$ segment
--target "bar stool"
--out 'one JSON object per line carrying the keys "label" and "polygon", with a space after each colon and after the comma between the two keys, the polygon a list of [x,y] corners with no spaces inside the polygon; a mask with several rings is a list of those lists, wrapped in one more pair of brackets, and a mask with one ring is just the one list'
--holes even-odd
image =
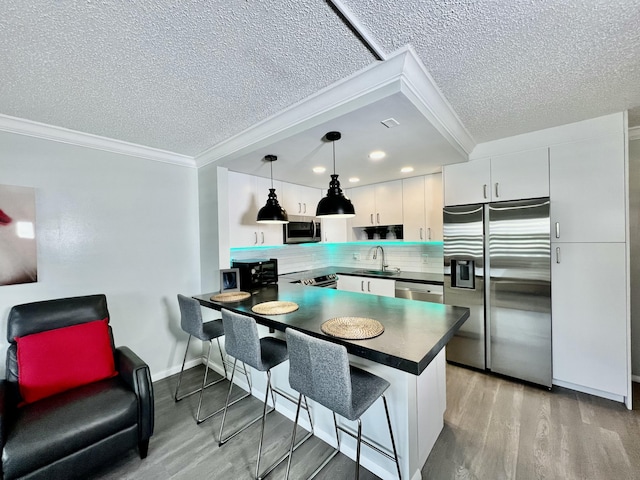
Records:
{"label": "bar stool", "polygon": [[[189,336],[175,393],[174,400],[177,402],[196,393],[200,393],[196,415],[196,420],[197,424],[201,423],[224,410],[224,406],[201,419],[200,417],[204,389],[217,384],[226,379],[227,373],[226,362],[220,344],[219,338],[224,335],[224,331],[222,323],[220,319],[207,322],[203,322],[200,305],[195,299],[179,294],[177,294],[181,316],[181,329],[190,335]],[[192,337],[208,342],[207,357],[203,379],[201,387],[188,393],[179,396],[179,391],[180,387],[190,341]],[[210,357],[212,341],[215,337],[217,341],[225,376],[208,384],[207,383],[208,366]],[[242,400],[240,398],[235,401]]]}
{"label": "bar stool", "polygon": [[[285,341],[272,337],[259,338],[256,322],[253,318],[224,309],[221,309],[225,335],[225,349],[228,355],[235,358],[232,371],[230,384],[220,429],[219,446],[221,446],[234,437],[258,421],[262,420],[255,476],[256,479],[264,478],[288,456],[289,452],[285,453],[280,459],[260,474],[260,463],[265,427],[266,416],[275,410],[275,392],[295,403],[295,399],[271,385],[271,369],[287,360],[288,356],[287,347]],[[231,393],[237,361],[240,361],[260,371],[267,373],[267,383],[262,414],[226,437],[222,436]],[[313,426],[306,402],[304,407],[308,413],[311,430],[297,445],[291,446],[294,450],[306,440],[312,436]],[[271,395],[273,406],[268,409],[268,399]]]}
{"label": "bar stool", "polygon": [[[359,478],[361,444],[363,443],[396,463],[398,478],[402,478],[386,400],[384,393],[390,384],[386,380],[356,367],[350,366],[346,347],[313,337],[289,328],[285,331],[290,358],[289,381],[292,388],[300,393],[296,413],[291,445],[295,443],[295,434],[302,397],[308,397],[332,411],[337,441],[337,448],[313,473],[310,478],[315,477],[340,450],[339,430],[357,439],[355,479]],[[362,438],[361,415],[381,396],[383,400],[393,451],[393,456]],[[357,435],[337,424],[336,413],[349,420],[358,422]],[[289,478],[293,449],[290,450],[285,479]]]}

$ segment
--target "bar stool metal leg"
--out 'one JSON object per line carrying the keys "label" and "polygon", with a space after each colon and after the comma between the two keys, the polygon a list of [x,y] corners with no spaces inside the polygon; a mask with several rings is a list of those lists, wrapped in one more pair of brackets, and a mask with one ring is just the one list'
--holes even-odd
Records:
{"label": "bar stool metal leg", "polygon": [[[249,384],[249,392],[230,403],[229,402],[233,385],[233,381],[237,365],[237,359],[234,359],[234,362],[227,397],[223,411],[222,424],[221,422],[218,444],[220,446],[224,445],[228,441],[261,419],[260,416],[256,418],[241,428],[225,438],[223,436],[223,431],[228,407],[250,396],[251,394],[251,383],[249,379],[250,378],[243,363],[245,375],[247,375],[247,380]],[[271,408],[266,412],[267,414],[273,412],[276,408]],[[267,389],[267,395],[269,390]]]}
{"label": "bar stool metal leg", "polygon": [[223,377],[207,384],[211,347],[211,341],[208,342],[207,354],[202,384],[200,387],[188,393],[179,396],[179,391],[186,361],[189,346],[192,335],[190,335],[188,340],[176,389],[174,400],[177,402],[187,397],[200,392],[199,398],[196,419],[197,424],[199,424],[224,410],[221,408],[215,411],[203,418],[200,417],[204,390],[225,380],[227,376],[226,362],[218,338],[216,339],[222,362],[224,371],[225,373]]}
{"label": "bar stool metal leg", "polygon": [[382,397],[384,405],[387,420],[389,429],[393,452],[396,465],[398,474],[398,478],[401,479],[401,475],[399,462],[394,437],[391,424],[389,412],[387,403],[385,395],[383,393]]}

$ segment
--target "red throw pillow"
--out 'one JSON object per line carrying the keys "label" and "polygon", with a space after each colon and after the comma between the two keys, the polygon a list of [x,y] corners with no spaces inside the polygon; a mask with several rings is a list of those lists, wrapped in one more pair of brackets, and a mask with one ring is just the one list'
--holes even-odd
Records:
{"label": "red throw pillow", "polygon": [[117,375],[108,327],[108,319],[104,319],[47,331],[16,338],[19,382],[20,392],[25,403],[31,403],[46,397],[83,385]]}

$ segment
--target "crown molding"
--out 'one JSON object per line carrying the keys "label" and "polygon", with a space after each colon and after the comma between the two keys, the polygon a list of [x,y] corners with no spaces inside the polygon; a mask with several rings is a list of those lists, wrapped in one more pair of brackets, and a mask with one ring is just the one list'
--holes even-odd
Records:
{"label": "crown molding", "polygon": [[640,140],[640,126],[636,126],[628,129],[629,135],[629,141],[638,140]]}
{"label": "crown molding", "polygon": [[196,166],[201,167],[222,159],[232,159],[309,129],[396,93],[403,93],[459,152],[465,160],[476,144],[411,47],[406,46],[391,54],[387,60],[375,63],[327,87],[254,125],[240,133],[202,152],[195,157]]}
{"label": "crown molding", "polygon": [[63,143],[146,159],[190,167],[196,167],[194,158],[189,156],[109,138],[73,130],[6,115],[0,114],[0,131],[8,132]]}

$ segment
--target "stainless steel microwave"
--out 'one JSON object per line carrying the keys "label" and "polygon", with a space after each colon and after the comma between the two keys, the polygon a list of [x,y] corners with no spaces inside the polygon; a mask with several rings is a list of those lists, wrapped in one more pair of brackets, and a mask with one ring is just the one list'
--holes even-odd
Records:
{"label": "stainless steel microwave", "polygon": [[290,215],[290,220],[288,224],[283,224],[283,242],[286,244],[321,242],[321,223],[313,218],[292,220]]}

